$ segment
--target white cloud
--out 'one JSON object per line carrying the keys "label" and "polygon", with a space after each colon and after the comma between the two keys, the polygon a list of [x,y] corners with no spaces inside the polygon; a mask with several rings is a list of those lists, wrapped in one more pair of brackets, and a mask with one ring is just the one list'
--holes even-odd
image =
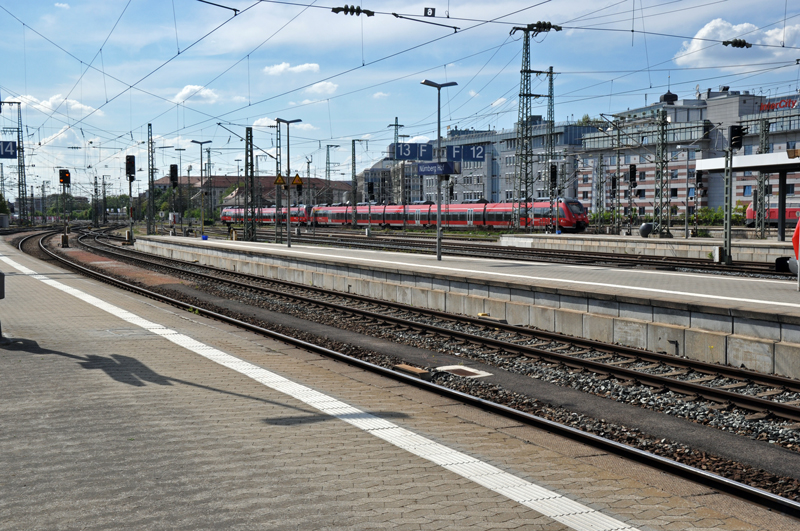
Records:
{"label": "white cloud", "polygon": [[469,96],[474,98],[475,97],[479,95],[480,94],[473,90],[469,90],[468,92]]}
{"label": "white cloud", "polygon": [[305,90],[306,93],[317,94],[329,95],[334,93],[338,87],[338,85],[328,81],[324,81],[315,84]]}
{"label": "white cloud", "polygon": [[375,92],[377,93],[373,94],[373,98],[378,99],[380,99],[388,97],[389,95],[388,93],[380,92]]}
{"label": "white cloud", "polygon": [[266,117],[262,118],[260,118],[254,121],[253,124],[254,127],[265,126],[274,126],[276,123],[276,121],[270,118]]}
{"label": "white cloud", "polygon": [[404,141],[407,143],[426,143],[432,140],[428,137],[423,135],[419,135]]}
{"label": "white cloud", "polygon": [[[23,103],[23,107],[30,105],[34,108],[44,112],[49,113],[58,108],[60,113],[76,112],[80,115],[87,115],[95,110],[94,116],[102,116],[103,112],[92,107],[81,103],[73,99],[65,99],[60,93],[51,97],[47,100],[41,100],[29,95],[25,95],[20,98]],[[17,98],[8,98],[12,100]]]}
{"label": "white cloud", "polygon": [[[719,17],[709,22],[699,30],[692,41],[684,41],[682,46],[673,59],[676,64],[682,66],[707,66],[730,65],[727,70],[743,70],[751,67],[739,67],[738,64],[770,60],[791,60],[796,58],[788,47],[796,46],[800,38],[800,24],[785,27],[785,47],[781,47],[781,43],[784,39],[784,27],[763,31],[751,23],[733,24]],[[758,46],[742,49],[719,45],[711,47],[709,42],[697,39],[725,41],[740,38],[752,44],[770,45],[775,47],[767,48]]]}
{"label": "white cloud", "polygon": [[288,63],[284,62],[279,64],[265,67],[263,70],[266,75],[280,75],[284,73],[319,72],[319,65],[314,63],[307,63],[293,67]]}
{"label": "white cloud", "polygon": [[190,98],[193,103],[214,103],[220,98],[212,89],[208,89],[202,86],[194,85],[186,85],[173,99],[174,102],[181,103]]}
{"label": "white cloud", "polygon": [[361,139],[363,139],[368,140],[372,138],[373,136],[374,135],[368,133],[363,135],[362,134]]}
{"label": "white cloud", "polygon": [[65,137],[67,131],[69,127],[65,125],[56,133],[48,137],[41,139],[41,143],[45,145],[53,140]]}
{"label": "white cloud", "polygon": [[65,3],[55,3],[54,6],[60,8],[64,9],[68,9],[70,8],[69,4]]}
{"label": "white cloud", "polygon": [[503,97],[502,97],[500,98],[499,98],[490,104],[491,107],[495,107],[501,105],[507,101],[507,99]]}
{"label": "white cloud", "polygon": [[304,123],[302,122],[300,123],[292,124],[292,129],[304,131],[310,131],[317,130],[318,128],[308,123]]}

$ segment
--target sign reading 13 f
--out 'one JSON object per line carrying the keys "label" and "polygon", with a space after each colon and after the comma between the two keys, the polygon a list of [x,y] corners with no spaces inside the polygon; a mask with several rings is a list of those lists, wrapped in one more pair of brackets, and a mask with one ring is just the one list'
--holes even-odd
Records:
{"label": "sign reading 13 f", "polygon": [[473,162],[484,161],[485,157],[486,147],[485,145],[453,145],[451,146],[447,146],[447,155],[446,157],[448,161],[460,161]]}
{"label": "sign reading 13 f", "polygon": [[0,141],[0,158],[15,159],[17,158],[17,143],[12,141]]}

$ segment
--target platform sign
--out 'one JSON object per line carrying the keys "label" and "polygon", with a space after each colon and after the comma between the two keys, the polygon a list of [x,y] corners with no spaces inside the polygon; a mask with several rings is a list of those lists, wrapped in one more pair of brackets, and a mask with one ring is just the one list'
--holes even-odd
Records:
{"label": "platform sign", "polygon": [[427,163],[418,165],[418,175],[442,175],[461,174],[460,163],[450,161],[450,162]]}
{"label": "platform sign", "polygon": [[451,162],[462,161],[475,162],[484,161],[486,149],[484,145],[452,145],[446,147],[446,160]]}
{"label": "platform sign", "polygon": [[0,141],[0,158],[13,159],[17,159],[17,143],[13,141]]}
{"label": "platform sign", "polygon": [[429,144],[411,143],[399,143],[395,145],[395,160],[414,160],[433,161],[433,146]]}

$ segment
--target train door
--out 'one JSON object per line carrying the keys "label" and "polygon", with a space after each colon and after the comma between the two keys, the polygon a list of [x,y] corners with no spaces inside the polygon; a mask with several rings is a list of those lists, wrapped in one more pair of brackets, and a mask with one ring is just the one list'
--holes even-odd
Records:
{"label": "train door", "polygon": [[467,212],[467,226],[473,226],[474,214],[474,210],[472,209],[468,209]]}
{"label": "train door", "polygon": [[414,215],[414,224],[416,225],[420,225],[421,217],[421,215],[420,210],[415,210]]}

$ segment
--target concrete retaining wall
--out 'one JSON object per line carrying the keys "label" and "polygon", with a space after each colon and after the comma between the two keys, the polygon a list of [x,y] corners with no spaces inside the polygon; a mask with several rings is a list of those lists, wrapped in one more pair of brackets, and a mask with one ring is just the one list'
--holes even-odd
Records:
{"label": "concrete retaining wall", "polygon": [[235,271],[454,313],[475,316],[479,313],[487,313],[515,325],[532,326],[569,335],[683,356],[708,362],[743,366],[758,371],[800,378],[800,323],[786,317],[712,307],[663,302],[564,290],[435,275],[426,275],[391,269],[362,268],[357,265],[302,259],[252,252],[207,248],[186,239],[167,241],[138,238],[135,249],[160,256],[189,261]]}
{"label": "concrete retaining wall", "polygon": [[[647,239],[639,237],[595,236],[571,235],[567,238],[541,235],[503,235],[499,241],[499,245],[514,247],[561,250],[607,252],[634,255],[666,256],[686,258],[698,258],[707,259],[713,256],[723,244],[722,240],[677,238],[671,239]],[[732,242],[733,261],[750,261],[772,263],[779,257],[789,257],[794,253],[790,242],[783,242],[758,240]]]}

